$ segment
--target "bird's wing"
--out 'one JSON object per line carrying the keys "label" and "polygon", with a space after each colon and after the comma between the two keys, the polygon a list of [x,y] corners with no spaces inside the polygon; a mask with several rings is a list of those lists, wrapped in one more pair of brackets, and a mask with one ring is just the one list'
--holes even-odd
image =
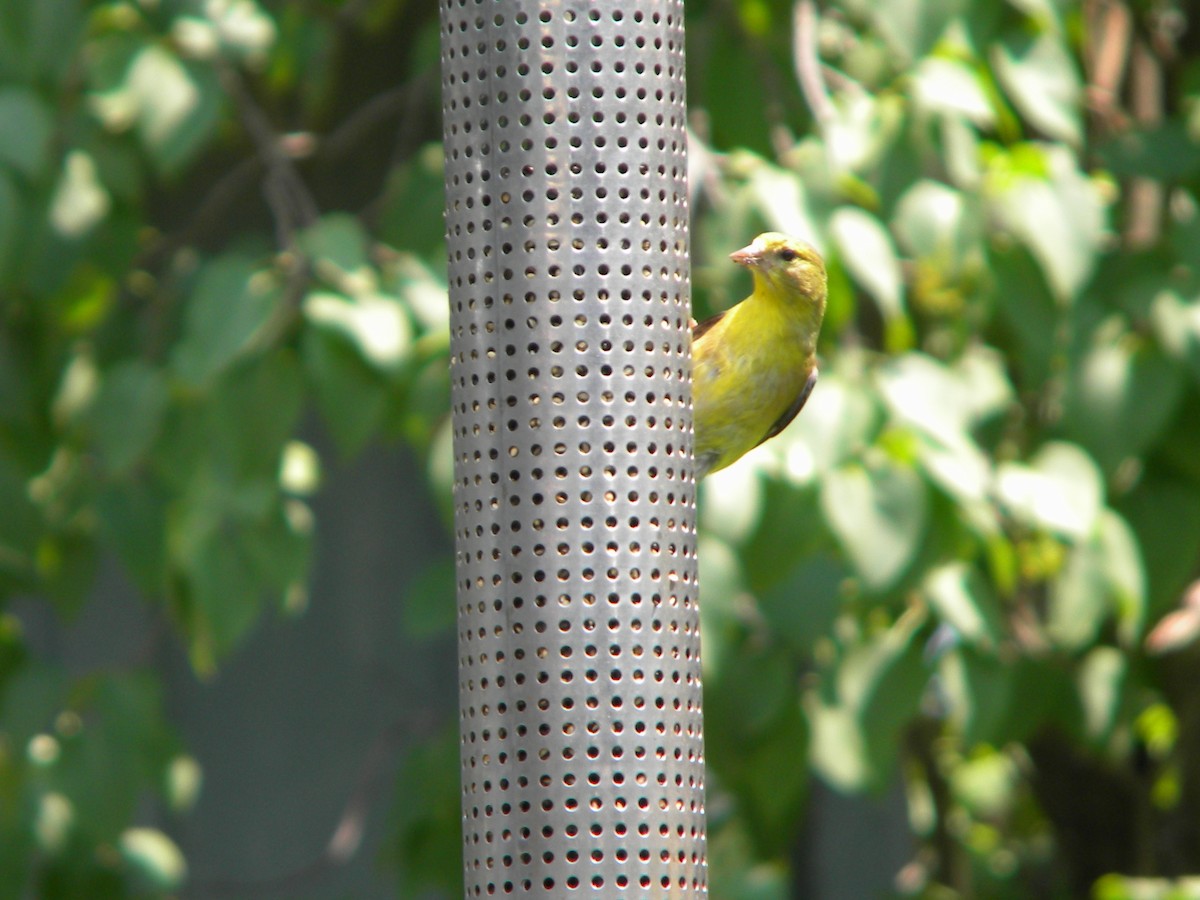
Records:
{"label": "bird's wing", "polygon": [[779,434],[798,414],[804,406],[818,379],[818,369],[814,366],[804,386],[794,401],[772,425],[758,443],[760,444]]}
{"label": "bird's wing", "polygon": [[726,315],[726,310],[715,314],[702,322],[698,323],[692,325],[691,332],[692,342],[697,341]]}

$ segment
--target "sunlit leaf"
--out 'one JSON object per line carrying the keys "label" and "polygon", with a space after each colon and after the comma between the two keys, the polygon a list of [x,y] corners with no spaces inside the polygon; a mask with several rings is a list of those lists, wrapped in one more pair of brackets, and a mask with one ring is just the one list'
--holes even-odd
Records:
{"label": "sunlit leaf", "polygon": [[404,308],[395,298],[376,293],[363,293],[352,298],[328,292],[314,292],[307,297],[303,307],[305,318],[314,326],[340,333],[350,340],[366,362],[385,373],[395,371],[406,359],[412,343],[412,326]]}
{"label": "sunlit leaf", "polygon": [[1182,371],[1154,346],[1135,336],[1126,333],[1114,322],[1117,327],[1100,329],[1094,342],[1074,365],[1069,375],[1064,403],[1064,425],[1069,435],[1088,447],[1101,466],[1110,470],[1126,459],[1140,454],[1159,439],[1182,400],[1184,380]]}
{"label": "sunlit leaf", "polygon": [[822,481],[821,506],[827,520],[856,571],[870,590],[881,591],[893,585],[905,571],[923,540],[928,522],[928,489],[919,475],[911,468],[889,461],[870,468],[852,464],[829,472]]}
{"label": "sunlit leaf", "polygon": [[859,790],[882,783],[891,776],[897,750],[897,736],[902,726],[918,710],[930,673],[916,638],[926,621],[923,613],[911,612],[900,617],[892,626],[851,647],[828,675],[830,682],[826,684],[827,698],[819,698],[816,691],[806,695],[804,706],[812,731],[811,751],[813,768],[835,787],[846,790]]}
{"label": "sunlit leaf", "polygon": [[1020,111],[1047,136],[1076,145],[1081,141],[1082,127],[1080,118],[1082,81],[1074,59],[1066,46],[1064,35],[1046,30],[1033,37],[1022,35],[1008,38],[995,46],[992,59],[997,76]]}
{"label": "sunlit leaf", "polygon": [[810,746],[810,765],[827,783],[837,789],[849,792],[864,790],[871,782],[872,773],[863,727],[851,709],[823,702],[812,692],[805,696],[805,711],[809,721],[811,733]]}
{"label": "sunlit leaf", "polygon": [[822,249],[821,233],[810,207],[805,186],[795,173],[784,170],[764,162],[751,171],[748,187],[757,201],[756,205],[769,228],[801,238],[814,245],[818,250]]}
{"label": "sunlit leaf", "polygon": [[1052,290],[1060,302],[1072,301],[1091,275],[1102,247],[1106,226],[1104,209],[1095,185],[1079,170],[1073,157],[1062,147],[1048,146],[1029,150],[1035,165],[1046,167],[1046,176],[1035,174],[1022,160],[998,156],[998,163],[989,170],[990,193],[997,212],[1012,234],[1027,246],[1040,265]]}
{"label": "sunlit leaf", "polygon": [[73,150],[65,157],[63,169],[49,212],[49,219],[54,228],[65,238],[78,238],[88,233],[107,216],[111,208],[111,197],[99,180],[94,160],[83,151]]}
{"label": "sunlit leaf", "polygon": [[[134,131],[157,171],[173,175],[193,158],[216,129],[224,96],[212,66],[200,66],[182,59],[163,44],[135,39],[130,35],[120,34],[98,42],[88,62],[93,91],[88,97],[89,107],[110,132]],[[116,159],[115,150],[109,145],[109,155]]]}
{"label": "sunlit leaf", "polygon": [[785,471],[795,482],[804,483],[837,466],[859,452],[871,442],[880,418],[879,411],[869,395],[860,386],[841,377],[835,373],[822,374],[801,415],[784,433],[780,440],[785,441]]}
{"label": "sunlit leaf", "polygon": [[953,257],[960,229],[964,227],[965,199],[961,192],[935,181],[921,180],[908,189],[898,201],[892,225],[903,247],[912,255]]}
{"label": "sunlit leaf", "polygon": [[921,61],[913,73],[914,100],[925,112],[943,115],[960,116],[983,128],[990,127],[996,118],[988,95],[976,71],[960,60],[935,57],[927,57]]}
{"label": "sunlit leaf", "polygon": [[834,103],[832,116],[824,123],[823,131],[829,164],[836,173],[843,174],[860,171],[878,162],[893,138],[899,125],[901,111],[894,103],[857,91],[838,95]]}
{"label": "sunlit leaf", "polygon": [[1048,627],[1050,634],[1061,644],[1072,649],[1078,649],[1092,642],[1102,625],[1111,618],[1117,619],[1121,636],[1127,644],[1139,638],[1145,613],[1145,580],[1137,544],[1126,524],[1113,513],[1107,511],[1101,516],[1098,530],[1091,538],[1071,550],[1065,568],[1051,585]]}
{"label": "sunlit leaf", "polygon": [[1078,670],[1077,679],[1084,715],[1084,723],[1088,736],[1094,740],[1101,741],[1107,738],[1117,720],[1128,674],[1128,665],[1125,657],[1118,648],[1101,646],[1092,650],[1082,661]]}
{"label": "sunlit leaf", "polygon": [[180,848],[164,832],[151,828],[130,828],[121,833],[119,845],[123,860],[147,884],[157,891],[173,891],[183,883],[187,872],[186,862]]}
{"label": "sunlit leaf", "polygon": [[1099,517],[1103,498],[1103,483],[1101,475],[1093,460],[1076,445],[1053,442],[1044,446],[1026,465],[1012,462],[1000,463],[997,475],[997,490],[999,497],[1012,514],[1030,524],[1072,538],[1081,539],[1089,536]]}
{"label": "sunlit leaf", "polygon": [[872,295],[886,318],[897,318],[903,315],[903,288],[899,261],[890,235],[879,220],[863,210],[852,207],[842,207],[835,211],[830,220],[830,231],[838,246],[841,257],[854,279]]}
{"label": "sunlit leaf", "polygon": [[1006,814],[1015,801],[1014,788],[1020,776],[1020,771],[1014,761],[1004,753],[987,748],[982,750],[956,767],[953,773],[950,786],[956,801],[976,816],[994,817]]}
{"label": "sunlit leaf", "polygon": [[1098,557],[1094,542],[1086,542],[1073,548],[1063,569],[1054,580],[1051,588],[1047,630],[1057,644],[1076,651],[1092,642],[1111,612],[1110,602],[1102,560]]}
{"label": "sunlit leaf", "polygon": [[1001,611],[989,587],[977,571],[963,563],[955,562],[945,564],[929,572],[922,585],[923,593],[942,621],[950,625],[967,641],[994,647],[1001,635]]}

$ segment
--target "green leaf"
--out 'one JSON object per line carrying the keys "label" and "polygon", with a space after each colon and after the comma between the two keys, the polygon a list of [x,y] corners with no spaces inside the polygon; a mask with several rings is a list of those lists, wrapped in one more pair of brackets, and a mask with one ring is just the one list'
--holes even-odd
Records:
{"label": "green leaf", "polygon": [[888,44],[889,48],[899,55],[899,62],[910,63],[927,54],[945,29],[949,20],[961,10],[963,3],[956,0],[878,0],[869,6],[875,27]]}
{"label": "green leaf", "polygon": [[159,44],[147,44],[133,59],[126,75],[124,91],[135,110],[137,131],[152,160],[160,171],[166,173],[176,172],[192,158],[212,132],[217,122],[221,93],[213,75],[190,67]]}
{"label": "green leaf", "polygon": [[457,615],[455,562],[452,558],[431,563],[424,570],[410,585],[406,591],[403,606],[403,617],[406,635],[420,639],[453,632]]}
{"label": "green leaf", "polygon": [[187,584],[185,613],[193,665],[202,673],[211,672],[219,659],[228,653],[258,620],[264,589],[259,583],[250,553],[237,529],[226,524],[224,528],[213,530],[178,561]]}
{"label": "green leaf", "polygon": [[978,73],[961,60],[936,57],[927,57],[921,61],[913,73],[913,98],[918,107],[928,114],[961,117],[982,128],[992,128],[996,117],[988,94]]}
{"label": "green leaf", "polygon": [[748,746],[744,745],[739,750],[735,773],[728,772],[728,768],[714,764],[722,783],[728,785],[736,796],[754,840],[759,856],[767,859],[781,857],[793,845],[808,791],[808,770],[802,763],[808,753],[808,729],[798,704],[791,704],[769,732]]}
{"label": "green leaf", "polygon": [[926,621],[923,613],[911,611],[897,619],[891,627],[855,644],[826,677],[827,700],[819,699],[814,690],[805,697],[805,708],[812,729],[811,760],[814,769],[836,788],[851,791],[885,784],[893,774],[900,730],[916,714],[931,673],[924,660],[918,637]]}
{"label": "green leaf", "polygon": [[1102,161],[1116,177],[1141,177],[1164,181],[1177,181],[1190,179],[1200,172],[1200,146],[1182,122],[1169,120],[1153,128],[1124,131],[1100,145],[1098,152]]}
{"label": "green leaf", "polygon": [[829,472],[823,479],[820,500],[825,517],[856,572],[870,591],[881,592],[893,586],[909,566],[924,538],[929,519],[929,499],[926,484],[913,468],[890,461],[867,468],[853,464]]}
{"label": "green leaf", "polygon": [[69,682],[66,672],[57,666],[32,660],[17,671],[13,678],[4,682],[0,708],[0,728],[5,734],[10,746],[25,750],[31,738],[40,733],[52,731],[55,718],[67,701]]}
{"label": "green leaf", "polygon": [[1165,288],[1156,292],[1150,303],[1150,317],[1156,339],[1168,355],[1185,363],[1190,371],[1193,382],[1200,387],[1200,298],[1184,299],[1177,290]]}
{"label": "green leaf", "polygon": [[445,187],[443,169],[443,151],[440,143],[431,143],[426,145],[408,161],[392,169],[388,177],[381,206],[378,236],[392,246],[408,249],[427,259],[443,257],[444,239],[439,229],[430,228],[428,223],[439,220],[443,216]]}
{"label": "green leaf", "polygon": [[184,881],[187,871],[186,862],[180,849],[167,835],[157,829],[140,827],[127,829],[121,833],[118,843],[122,859],[137,875],[139,880],[154,891],[170,892],[178,889]]}
{"label": "green leaf", "polygon": [[925,179],[914,183],[898,200],[892,222],[892,227],[902,246],[913,256],[932,258],[952,265],[960,262],[979,236],[968,213],[966,199],[963,193],[939,182]]}
{"label": "green leaf", "polygon": [[7,285],[12,279],[12,272],[16,269],[17,252],[20,236],[20,225],[23,220],[22,206],[19,195],[10,177],[4,171],[0,171],[0,287]]}
{"label": "green leaf", "polygon": [[[1064,147],[1047,146],[1026,149],[1033,159],[1026,163],[1017,152],[996,158],[989,170],[989,193],[998,216],[1017,239],[1027,246],[1038,262],[1056,298],[1063,303],[1073,301],[1090,277],[1102,248],[1106,229],[1105,212],[1096,187],[1076,166],[1075,159]],[[1030,171],[1030,163],[1045,166],[1047,175],[1036,175]]]}
{"label": "green leaf", "polygon": [[776,637],[803,654],[811,653],[814,643],[828,634],[841,608],[843,582],[848,574],[843,564],[829,555],[824,554],[805,558],[795,564],[785,578],[766,591],[759,599],[758,608]]}
{"label": "green leaf", "polygon": [[9,0],[0,6],[0,76],[17,80],[57,82],[68,76],[79,52],[79,43],[86,29],[87,17],[83,4],[77,0]]}
{"label": "green leaf", "polygon": [[793,660],[777,646],[763,646],[743,640],[736,654],[737,664],[721,666],[719,673],[706,674],[705,693],[705,715],[709,716],[718,733],[729,737],[714,741],[713,748],[720,758],[722,749],[734,754],[743,743],[768,734],[776,725],[794,700],[792,680]]}
{"label": "green leaf", "polygon": [[1008,739],[1004,721],[1012,698],[1014,675],[1012,667],[1003,665],[992,655],[970,645],[963,644],[955,647],[940,657],[938,663],[938,672],[942,694],[948,708],[948,718],[961,732],[963,745],[969,748],[981,743],[1000,744]]}
{"label": "green leaf", "polygon": [[159,435],[168,398],[167,388],[161,371],[139,360],[127,360],[117,364],[104,374],[97,396],[88,410],[87,420],[96,445],[110,473],[121,474],[141,460]]}
{"label": "green leaf", "polygon": [[72,712],[88,721],[84,728],[59,734],[61,754],[51,773],[51,785],[69,799],[73,813],[73,826],[98,841],[115,840],[132,816],[140,793],[164,763],[171,741],[163,718],[160,681],[146,673],[97,676],[80,686],[72,699]]}
{"label": "green leaf", "polygon": [[164,590],[166,583],[166,541],[167,499],[153,487],[139,481],[129,481],[108,486],[97,499],[97,506],[101,519],[102,532],[135,583],[146,595],[156,596]]}
{"label": "green leaf", "polygon": [[998,602],[986,582],[976,569],[963,562],[953,562],[944,564],[929,571],[922,584],[922,593],[943,622],[948,623],[968,642],[986,647],[996,647],[1003,632],[1001,611]]}
{"label": "green leaf", "polygon": [[1200,486],[1193,480],[1154,474],[1142,480],[1131,493],[1121,499],[1120,511],[1132,528],[1144,558],[1144,567],[1148,583],[1149,601],[1148,618],[1156,618],[1169,609],[1175,608],[1180,595],[1193,576],[1200,561]]}
{"label": "green leaf", "polygon": [[0,89],[0,121],[5,125],[0,131],[0,165],[8,165],[31,181],[39,178],[46,170],[49,157],[49,145],[53,124],[52,113],[34,92],[26,88],[13,86]]}
{"label": "green leaf", "polygon": [[1098,742],[1106,741],[1117,723],[1129,668],[1126,658],[1118,648],[1101,646],[1089,652],[1080,663],[1077,674],[1077,681],[1084,717],[1084,726],[1089,739]]}
{"label": "green leaf", "polygon": [[207,386],[218,375],[253,349],[276,310],[280,293],[272,278],[259,270],[249,258],[228,254],[204,266],[185,308],[184,332],[172,355],[172,366],[181,379],[197,387]]}
{"label": "green leaf", "polygon": [[208,438],[214,451],[218,451],[238,479],[276,480],[285,444],[296,432],[304,404],[304,377],[300,361],[291,349],[280,349],[233,367],[215,384],[211,392],[211,406],[206,425]]}
{"label": "green leaf", "polygon": [[[903,118],[903,105],[898,98],[877,98],[863,91],[839,93],[834,99],[832,116],[822,124],[829,167],[840,175],[862,172],[879,163],[897,136]],[[858,186],[866,188],[865,183],[860,180]]]}
{"label": "green leaf", "polygon": [[1115,513],[1105,510],[1092,537],[1071,550],[1064,568],[1051,584],[1047,630],[1057,643],[1071,650],[1077,650],[1093,643],[1103,625],[1114,616],[1118,619],[1119,633],[1124,643],[1130,644],[1140,636],[1145,615],[1145,580],[1136,540],[1126,524]]}
{"label": "green leaf", "polygon": [[368,259],[368,234],[356,216],[345,213],[333,213],[324,216],[317,222],[300,233],[297,239],[301,250],[314,261],[318,276],[325,277],[334,287],[343,288],[341,280],[346,274],[370,278]]}
{"label": "green leaf", "polygon": [[387,403],[386,387],[375,371],[368,367],[354,347],[340,335],[309,327],[302,336],[302,356],[306,373],[315,393],[318,407],[342,453],[349,455],[358,451],[374,433],[380,422]]}
{"label": "green leaf", "polygon": [[32,577],[38,540],[43,528],[42,518],[37,508],[29,498],[28,477],[23,474],[13,460],[5,455],[0,455],[0,506],[5,512],[0,518],[0,589],[9,580],[19,583],[25,582]]}
{"label": "green leaf", "polygon": [[1047,136],[1078,146],[1082,138],[1081,108],[1082,82],[1074,58],[1065,44],[1065,36],[1051,31],[1043,31],[1035,36],[1021,34],[1007,37],[993,48],[992,61],[996,75],[1021,113],[1037,128]]}
{"label": "green leaf", "polygon": [[328,292],[313,292],[306,298],[303,308],[305,318],[315,327],[342,334],[357,348],[364,361],[385,373],[395,373],[407,360],[412,344],[412,327],[406,311],[396,298],[377,293],[365,293],[350,297]]}
{"label": "green leaf", "polygon": [[1085,539],[1090,535],[1099,517],[1103,501],[1103,482],[1100,472],[1092,458],[1076,445],[1052,441],[1042,447],[1027,465],[1013,462],[1001,463],[998,468],[996,488],[999,498],[1012,514],[1030,525],[1074,539]]}
{"label": "green leaf", "polygon": [[787,444],[785,460],[788,473],[797,481],[805,482],[839,465],[858,453],[872,441],[880,419],[879,410],[868,393],[859,385],[839,376],[836,371],[827,374],[822,371],[817,386],[805,405],[804,411],[784,433],[782,438]]}
{"label": "green leaf", "polygon": [[836,242],[845,265],[856,281],[874,297],[885,319],[901,318],[904,314],[902,281],[899,261],[890,235],[879,220],[863,210],[853,207],[841,207],[834,212],[829,223],[830,231]]}
{"label": "green leaf", "polygon": [[872,770],[864,730],[854,711],[843,706],[824,702],[819,698],[815,690],[805,694],[805,711],[810,727],[810,764],[815,772],[834,788],[846,792],[862,791],[870,786],[875,775]]}
{"label": "green leaf", "polygon": [[1180,369],[1156,347],[1143,339],[1123,332],[1119,322],[1113,321],[1112,326],[1099,329],[1092,344],[1074,363],[1068,377],[1063,412],[1063,425],[1067,434],[1088,448],[1101,466],[1110,471],[1129,458],[1139,456],[1155,445],[1178,409],[1183,396],[1184,376]]}
{"label": "green leaf", "polygon": [[68,152],[64,159],[63,168],[49,210],[49,222],[63,239],[72,240],[84,237],[109,215],[112,204],[111,197],[99,179],[95,162],[89,154],[77,149]]}
{"label": "green leaf", "polygon": [[462,869],[459,754],[457,730],[449,728],[440,735],[411,747],[405,755],[397,782],[392,813],[395,842],[392,852],[407,876],[401,896],[421,896],[422,889],[437,889],[443,896],[463,896]]}

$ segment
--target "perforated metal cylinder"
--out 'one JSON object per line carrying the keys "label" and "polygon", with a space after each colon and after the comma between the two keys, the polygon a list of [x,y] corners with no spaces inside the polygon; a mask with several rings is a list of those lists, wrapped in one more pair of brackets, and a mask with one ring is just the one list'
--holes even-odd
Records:
{"label": "perforated metal cylinder", "polygon": [[465,888],[468,897],[514,894],[671,897],[706,895],[704,787],[690,405],[688,228],[682,1],[587,3],[576,0],[442,0],[442,59],[451,322]]}

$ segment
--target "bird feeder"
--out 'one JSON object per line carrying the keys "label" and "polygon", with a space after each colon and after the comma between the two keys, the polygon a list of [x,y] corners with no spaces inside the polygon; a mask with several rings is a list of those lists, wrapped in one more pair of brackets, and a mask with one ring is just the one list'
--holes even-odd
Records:
{"label": "bird feeder", "polygon": [[441,0],[442,76],[451,335],[464,874],[466,896],[706,896],[704,769],[691,442],[689,244],[682,1],[668,0],[598,3],[579,0]]}

